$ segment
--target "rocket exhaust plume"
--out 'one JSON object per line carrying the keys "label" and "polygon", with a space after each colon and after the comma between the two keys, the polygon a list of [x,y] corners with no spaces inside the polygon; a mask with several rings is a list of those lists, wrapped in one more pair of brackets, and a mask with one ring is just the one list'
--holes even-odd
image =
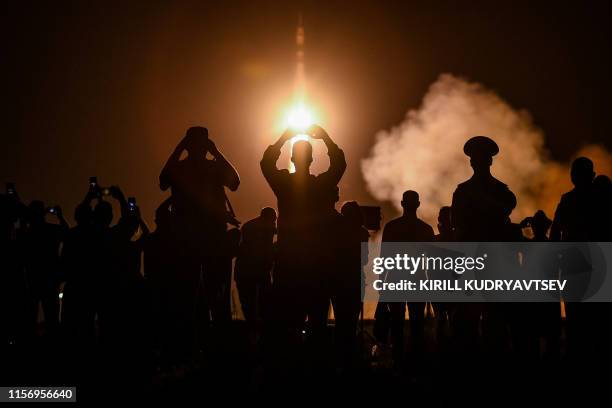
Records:
{"label": "rocket exhaust plume", "polygon": [[[553,162],[544,146],[544,132],[533,123],[528,111],[514,109],[493,91],[486,89],[483,85],[448,74],[442,74],[430,87],[418,109],[409,111],[403,121],[392,129],[379,131],[369,156],[361,161],[362,172],[368,189],[376,199],[383,201],[391,201],[399,211],[402,192],[408,189],[416,190],[421,196],[420,216],[432,225],[436,225],[439,207],[450,204],[457,184],[469,178],[472,174],[468,159],[463,152],[463,144],[473,135],[486,135],[494,139],[500,147],[500,153],[493,159],[492,174],[507,185],[517,196],[518,204],[512,215],[513,221],[520,221],[524,216],[531,215],[538,209],[543,209],[551,217],[562,193],[571,189],[568,163]],[[609,172],[612,165],[612,155],[600,146],[587,146],[577,153],[594,159],[596,173]]]}
{"label": "rocket exhaust plume", "polygon": [[[303,132],[310,126],[316,122],[313,114],[306,102],[306,85],[305,74],[304,55],[305,33],[301,13],[300,15],[295,39],[296,43],[296,67],[293,102],[286,116],[286,126],[298,132],[298,134],[290,140],[290,152],[296,140],[310,140],[306,134],[299,134],[299,132]],[[293,163],[289,162],[289,168],[291,172],[295,171]]]}

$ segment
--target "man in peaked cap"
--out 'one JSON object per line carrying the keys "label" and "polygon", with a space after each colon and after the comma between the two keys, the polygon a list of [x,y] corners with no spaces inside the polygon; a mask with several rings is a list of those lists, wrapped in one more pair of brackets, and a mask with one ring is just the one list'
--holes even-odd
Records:
{"label": "man in peaked cap", "polygon": [[470,164],[474,172],[473,176],[468,180],[458,185],[453,195],[452,205],[453,223],[458,241],[507,241],[510,214],[516,205],[516,198],[506,185],[493,177],[490,171],[492,159],[499,151],[498,145],[491,139],[485,136],[474,136],[464,144],[464,153],[470,157]]}
{"label": "man in peaked cap", "polygon": [[[452,198],[452,221],[457,241],[478,242],[493,242],[513,240],[512,227],[509,216],[516,205],[516,198],[506,185],[493,177],[490,171],[493,156],[499,152],[499,148],[493,140],[484,136],[477,136],[468,140],[464,146],[464,153],[470,157],[470,163],[474,173],[471,178],[457,186]],[[462,331],[457,337],[463,352],[472,350],[473,345],[478,343],[480,321],[482,317],[482,336],[485,349],[498,350],[504,345],[505,315],[505,306],[500,304],[492,304],[464,303],[457,306],[456,316]],[[489,254],[489,264],[500,257]]]}

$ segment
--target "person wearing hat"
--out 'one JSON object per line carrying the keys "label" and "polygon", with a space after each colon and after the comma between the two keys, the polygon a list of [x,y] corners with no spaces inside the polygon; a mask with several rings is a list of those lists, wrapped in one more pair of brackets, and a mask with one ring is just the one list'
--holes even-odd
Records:
{"label": "person wearing hat", "polygon": [[[516,197],[505,184],[493,177],[490,170],[492,159],[499,151],[498,145],[491,139],[485,136],[474,136],[464,144],[464,153],[470,157],[470,164],[473,169],[472,178],[458,185],[453,195],[451,211],[456,240],[467,242],[488,242],[511,241],[514,237],[512,224],[509,217],[516,204]],[[500,349],[504,345],[505,306],[497,304],[464,303],[457,305],[456,316],[458,329],[457,340],[462,351],[475,351],[479,342],[479,329],[482,315],[482,330],[485,348]],[[489,256],[489,261],[498,258]]]}
{"label": "person wearing hat", "polygon": [[492,159],[499,151],[498,145],[491,139],[485,136],[476,136],[468,140],[464,146],[464,153],[470,157],[470,164],[474,172],[473,176],[468,180],[458,185],[453,195],[452,205],[453,223],[458,241],[506,241],[508,237],[509,216],[516,205],[516,197],[505,184],[493,177],[490,171]]}

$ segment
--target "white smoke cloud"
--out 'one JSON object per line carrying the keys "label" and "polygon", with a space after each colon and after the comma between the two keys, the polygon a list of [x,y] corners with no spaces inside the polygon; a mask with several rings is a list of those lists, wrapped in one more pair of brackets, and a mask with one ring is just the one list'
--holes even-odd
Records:
{"label": "white smoke cloud", "polygon": [[443,74],[432,84],[418,109],[409,111],[402,123],[389,130],[379,131],[369,157],[362,160],[362,172],[368,188],[375,198],[382,201],[391,201],[399,210],[402,193],[409,189],[417,191],[421,199],[420,216],[432,225],[436,225],[437,214],[441,206],[450,205],[456,185],[472,175],[468,157],[463,154],[463,144],[473,135],[486,135],[495,140],[500,148],[500,153],[494,157],[492,174],[507,185],[517,195],[518,205],[511,218],[519,220],[542,207],[551,218],[560,194],[570,188],[567,165],[551,160],[544,146],[544,134],[533,122],[527,111],[514,109],[494,92],[479,84],[448,74]]}
{"label": "white smoke cloud", "polygon": [[[544,146],[545,137],[542,131],[534,125],[528,111],[514,109],[494,92],[479,84],[448,74],[443,74],[429,89],[418,109],[409,111],[402,123],[389,130],[379,131],[369,157],[362,160],[362,173],[369,190],[377,200],[393,202],[399,212],[402,193],[409,188],[420,193],[421,205],[418,215],[433,226],[437,224],[437,214],[441,206],[451,204],[452,195],[457,185],[472,175],[468,157],[463,154],[463,145],[471,136],[486,135],[494,139],[500,147],[500,153],[494,157],[493,174],[510,188],[517,196],[518,204],[511,217],[517,221],[541,208],[551,218],[562,193],[572,189],[569,177],[569,163],[562,163],[551,160]],[[610,175],[612,171],[612,154],[600,145],[588,145],[581,148],[573,157],[586,156],[592,159],[597,173]],[[365,302],[365,317],[373,318],[376,302]],[[375,244],[371,247],[371,255],[375,256],[379,246]]]}

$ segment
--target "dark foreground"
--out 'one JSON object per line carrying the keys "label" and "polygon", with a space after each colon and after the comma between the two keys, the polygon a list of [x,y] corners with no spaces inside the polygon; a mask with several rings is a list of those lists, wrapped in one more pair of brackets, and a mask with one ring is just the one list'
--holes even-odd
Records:
{"label": "dark foreground", "polygon": [[29,344],[10,344],[2,350],[2,386],[77,386],[77,400],[82,403],[119,400],[126,398],[142,401],[173,401],[180,400],[204,403],[216,397],[231,400],[255,397],[273,397],[290,396],[297,399],[330,396],[341,398],[422,399],[437,403],[473,402],[482,403],[534,397],[561,401],[571,395],[591,399],[608,389],[609,368],[607,356],[588,352],[568,354],[564,334],[557,350],[546,350],[544,343],[536,356],[517,353],[510,344],[503,350],[484,352],[482,346],[469,352],[453,347],[452,338],[445,327],[432,320],[427,323],[425,352],[411,352],[410,337],[407,331],[407,352],[402,364],[394,364],[389,348],[376,343],[372,335],[372,321],[365,322],[364,331],[359,333],[359,354],[351,367],[339,367],[330,348],[314,351],[303,342],[284,352],[255,345],[249,338],[245,324],[239,320],[222,330],[209,331],[193,363],[179,367],[163,367],[156,352],[124,353],[120,350],[109,351],[99,346],[86,350],[66,346],[61,340],[50,341],[40,334]]}

